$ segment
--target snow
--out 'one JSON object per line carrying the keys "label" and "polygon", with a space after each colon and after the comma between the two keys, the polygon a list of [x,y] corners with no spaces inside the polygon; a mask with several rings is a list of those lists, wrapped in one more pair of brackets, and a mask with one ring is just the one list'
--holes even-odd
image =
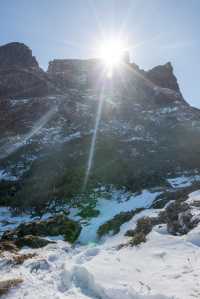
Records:
{"label": "snow", "polygon": [[12,175],[11,175],[4,170],[2,169],[0,169],[0,182],[2,180],[13,181],[17,180],[17,177]]}
{"label": "snow", "polygon": [[[29,214],[23,214],[15,216],[13,216],[9,208],[10,207],[0,207],[0,236],[2,235],[4,231],[15,228],[21,223],[34,221],[35,220],[39,218],[37,217],[31,217],[31,215]],[[46,219],[50,217],[51,215],[52,214],[47,213],[43,215],[41,219]]]}
{"label": "snow", "polygon": [[177,111],[178,109],[178,107],[165,107],[161,109],[158,111],[162,114],[165,114]]}
{"label": "snow", "polygon": [[63,140],[64,142],[73,140],[78,138],[78,140],[81,136],[81,133],[80,132],[77,132],[73,133],[65,137],[64,138]]}
{"label": "snow", "polygon": [[[128,237],[123,236],[126,230],[134,228],[139,217],[148,216],[156,216],[160,210],[146,209],[123,225],[119,233],[113,237],[109,236],[103,242],[72,246],[61,240],[40,249],[23,249],[21,253],[37,253],[36,257],[25,261],[23,265],[13,266],[6,263],[6,258],[9,258],[9,253],[0,258],[0,276],[4,279],[21,278],[25,281],[6,295],[1,299],[62,299],[66,298],[73,299],[185,299],[200,298],[200,226],[197,227],[184,236],[173,236],[168,233],[165,225],[156,226],[147,237],[147,242],[137,247],[125,247],[120,250],[115,246],[128,241]],[[110,201],[105,199],[101,200],[98,204],[101,213],[98,218],[93,219],[88,228],[84,227],[85,235],[90,234],[93,224],[95,229],[98,225],[122,211],[126,211],[141,206],[148,207],[156,195],[146,190],[127,201],[126,193],[124,201],[121,194],[114,192],[113,197]],[[188,199],[191,203],[200,199],[200,191],[191,193]],[[94,238],[91,234],[89,239]]]}
{"label": "snow", "polygon": [[82,244],[88,244],[86,243],[97,241],[96,233],[99,227],[104,223],[111,219],[116,215],[122,212],[130,211],[139,208],[148,208],[152,204],[155,199],[160,193],[158,192],[151,192],[147,190],[143,190],[140,195],[133,195],[129,197],[128,193],[124,194],[123,192],[117,191],[113,191],[112,199],[100,199],[97,204],[96,209],[100,211],[100,217],[93,218],[84,228],[81,233],[79,240]]}
{"label": "snow", "polygon": [[181,176],[167,179],[168,182],[170,183],[171,187],[176,188],[188,187],[192,185],[195,181],[200,181],[200,175],[186,176],[188,175],[183,175]]}

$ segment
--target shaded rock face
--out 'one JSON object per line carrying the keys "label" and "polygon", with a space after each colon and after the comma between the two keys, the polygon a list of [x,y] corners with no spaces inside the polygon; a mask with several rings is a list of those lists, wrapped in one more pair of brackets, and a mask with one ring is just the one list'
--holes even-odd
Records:
{"label": "shaded rock face", "polygon": [[47,72],[49,76],[54,82],[59,89],[66,92],[70,88],[82,88],[90,86],[94,86],[96,81],[99,76],[99,73],[102,71],[103,67],[102,63],[97,59],[79,60],[81,59],[54,59],[56,60],[50,61]]}
{"label": "shaded rock face", "polygon": [[[0,71],[0,173],[3,172],[2,177],[7,180],[0,192],[0,202],[5,204],[5,197],[7,202],[27,208],[37,206],[40,211],[53,199],[60,201],[70,195],[81,186],[82,182],[80,178],[85,174],[97,115],[101,112],[93,162],[90,176],[93,181],[105,184],[114,184],[125,186],[135,192],[144,188],[165,184],[167,176],[179,174],[183,171],[191,172],[200,170],[199,150],[200,146],[200,111],[193,108],[184,100],[170,64],[159,66],[148,72],[143,71],[134,63],[128,63],[114,72],[112,79],[105,75],[103,64],[97,60],[52,60],[47,73],[32,67],[23,68],[14,66],[9,70]],[[73,186],[74,181],[78,182],[77,186]]]}
{"label": "shaded rock face", "polygon": [[152,69],[146,73],[147,77],[155,84],[161,87],[168,88],[175,91],[180,92],[179,86],[178,85],[177,80],[173,72],[173,68],[170,62],[169,62],[164,65],[158,66],[157,66]]}
{"label": "shaded rock face", "polygon": [[45,72],[40,69],[36,58],[32,56],[32,52],[26,45],[19,43],[11,43],[0,47],[0,97],[6,97],[10,96],[21,97],[32,96],[30,97],[40,96],[48,94],[48,92],[53,91],[53,84],[49,80]]}
{"label": "shaded rock face", "polygon": [[27,68],[32,67],[39,68],[38,62],[34,56],[32,56],[32,51],[24,44],[16,42],[15,42],[0,46],[0,68],[7,68],[17,66],[15,67],[20,67]]}

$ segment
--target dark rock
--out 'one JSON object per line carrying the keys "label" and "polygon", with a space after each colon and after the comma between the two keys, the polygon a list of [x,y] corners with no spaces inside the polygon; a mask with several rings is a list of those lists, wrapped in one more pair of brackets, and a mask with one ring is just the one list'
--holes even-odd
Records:
{"label": "dark rock", "polygon": [[107,234],[112,233],[112,235],[119,233],[121,225],[131,220],[135,215],[139,213],[143,210],[142,208],[138,208],[138,209],[130,211],[124,212],[122,212],[114,216],[113,219],[110,220],[100,226],[97,232],[97,234],[100,238],[101,237]]}
{"label": "dark rock", "polygon": [[[90,182],[106,185],[124,186],[134,192],[157,186],[166,186],[166,179],[170,171],[175,176],[183,171],[193,172],[200,169],[199,149],[200,145],[200,111],[191,107],[184,101],[176,83],[170,64],[155,69],[148,74],[133,63],[118,69],[114,72],[112,80],[102,72],[102,64],[95,60],[56,60],[50,63],[47,73],[32,67],[10,66],[4,74],[0,75],[0,91],[1,95],[0,106],[0,150],[1,168],[21,179],[18,187],[13,182],[2,184],[6,187],[1,188],[0,197],[2,204],[8,203],[16,208],[24,210],[29,209],[44,212],[51,201],[55,199],[55,204],[70,203],[76,197],[84,178],[86,162],[88,159],[92,136],[100,99],[103,99],[101,118],[99,126],[92,171],[90,177]],[[79,180],[73,179],[78,176]],[[11,192],[12,187],[16,188]],[[161,204],[166,203],[168,199]]]}
{"label": "dark rock", "polygon": [[171,89],[177,92],[180,92],[179,86],[178,85],[177,80],[173,72],[173,68],[170,62],[169,62],[164,65],[157,66],[147,72],[146,71],[146,76],[156,85],[162,87]]}
{"label": "dark rock", "polygon": [[166,207],[165,211],[160,213],[160,218],[162,222],[167,224],[167,228],[168,232],[174,235],[182,235],[187,233],[197,225],[196,221],[192,220],[192,215],[190,210],[190,206],[186,203],[179,200],[175,200],[177,201],[173,202]]}
{"label": "dark rock", "polygon": [[142,243],[146,242],[146,235],[142,232],[137,232],[139,233],[135,233],[133,237],[129,243],[129,245],[133,246],[137,246],[141,244]]}
{"label": "dark rock", "polygon": [[15,230],[6,231],[2,236],[2,240],[6,240],[15,241],[17,244],[17,246],[25,246],[25,244],[30,247],[29,243],[34,245],[38,243],[42,244],[42,245],[49,242],[46,240],[39,240],[34,236],[42,236],[40,237],[49,236],[55,236],[60,235],[64,236],[65,240],[72,243],[77,239],[80,233],[81,229],[80,224],[76,222],[65,217],[65,216],[61,214],[54,217],[52,217],[46,220],[36,221],[28,223],[23,223],[18,226]]}
{"label": "dark rock", "polygon": [[158,224],[160,223],[160,219],[155,217],[142,217],[144,218],[140,218],[137,222],[136,228],[133,230],[128,230],[125,234],[125,236],[131,237],[131,239],[127,244],[132,246],[136,246],[140,244],[141,243],[146,242],[146,237],[152,230],[153,226]]}
{"label": "dark rock", "polygon": [[9,251],[15,253],[16,253],[19,249],[16,245],[14,241],[0,240],[0,252]]}
{"label": "dark rock", "polygon": [[15,242],[16,246],[20,248],[24,247],[25,246],[32,248],[41,248],[47,246],[48,244],[55,243],[55,242],[44,239],[37,236],[29,235],[25,235],[27,236],[19,237]]}
{"label": "dark rock", "polygon": [[54,91],[55,91],[53,84],[49,79],[45,72],[41,69],[40,69],[35,57],[32,55],[32,51],[25,45],[21,43],[14,42],[0,47],[0,98],[9,96],[20,97],[24,97],[29,96],[33,97],[38,96],[42,96]]}
{"label": "dark rock", "polygon": [[5,68],[13,67],[32,68],[39,68],[38,62],[34,56],[32,56],[32,52],[29,47],[22,43],[17,42],[13,42],[2,46],[0,46],[0,69]]}

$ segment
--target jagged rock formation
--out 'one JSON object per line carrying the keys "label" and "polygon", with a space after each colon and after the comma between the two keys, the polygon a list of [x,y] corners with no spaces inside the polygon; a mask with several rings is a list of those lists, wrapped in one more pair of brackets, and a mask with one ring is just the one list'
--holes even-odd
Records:
{"label": "jagged rock formation", "polygon": [[1,46],[0,49],[0,68],[6,68],[11,67],[11,68],[15,67],[30,68],[39,68],[38,62],[34,56],[32,56],[32,51],[24,44],[16,42],[14,42]]}
{"label": "jagged rock formation", "polygon": [[168,88],[177,92],[180,92],[179,86],[177,82],[177,80],[173,72],[173,68],[170,62],[169,62],[162,66],[157,66],[147,72],[147,76],[154,84],[159,86],[161,87]]}
{"label": "jagged rock formation", "polygon": [[[136,191],[146,187],[164,184],[167,176],[185,171],[198,171],[200,167],[199,155],[200,139],[200,111],[191,107],[184,99],[181,93],[175,76],[171,64],[157,67],[147,72],[140,70],[135,63],[128,63],[115,72],[112,79],[107,78],[103,65],[100,60],[55,60],[49,63],[48,73],[42,72],[38,66],[23,68],[10,65],[5,77],[0,70],[0,92],[1,96],[0,105],[0,153],[2,178],[18,179],[24,188],[15,188],[12,198],[9,193],[8,200],[12,202],[13,198],[16,204],[35,205],[38,201],[41,209],[49,200],[60,200],[71,196],[72,192],[80,187],[85,173],[97,115],[100,111],[99,104],[102,100],[101,114],[95,146],[95,153],[90,176],[93,180],[103,184],[119,184]],[[78,184],[73,185],[72,181]]]}
{"label": "jagged rock formation", "polygon": [[36,96],[45,95],[53,91],[53,87],[47,76],[43,70],[39,68],[36,58],[32,56],[32,51],[25,45],[21,43],[11,43],[0,47],[0,97],[4,98],[9,96],[20,97],[32,97]]}

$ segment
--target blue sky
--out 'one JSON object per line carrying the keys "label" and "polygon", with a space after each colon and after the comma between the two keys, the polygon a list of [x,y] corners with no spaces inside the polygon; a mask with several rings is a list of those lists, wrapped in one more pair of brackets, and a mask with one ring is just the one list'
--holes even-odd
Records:
{"label": "blue sky", "polygon": [[178,79],[181,89],[186,100],[194,106],[200,107],[200,31],[200,0],[194,0],[76,0],[0,0],[0,44],[15,41],[23,42],[31,47],[41,66],[46,69],[49,61],[55,58],[88,58],[94,55],[93,47],[102,40],[102,33],[105,39],[112,34],[117,35],[121,33],[124,38],[128,39],[131,49],[131,57],[134,62],[138,64],[141,68],[148,69],[154,66],[171,61]]}

